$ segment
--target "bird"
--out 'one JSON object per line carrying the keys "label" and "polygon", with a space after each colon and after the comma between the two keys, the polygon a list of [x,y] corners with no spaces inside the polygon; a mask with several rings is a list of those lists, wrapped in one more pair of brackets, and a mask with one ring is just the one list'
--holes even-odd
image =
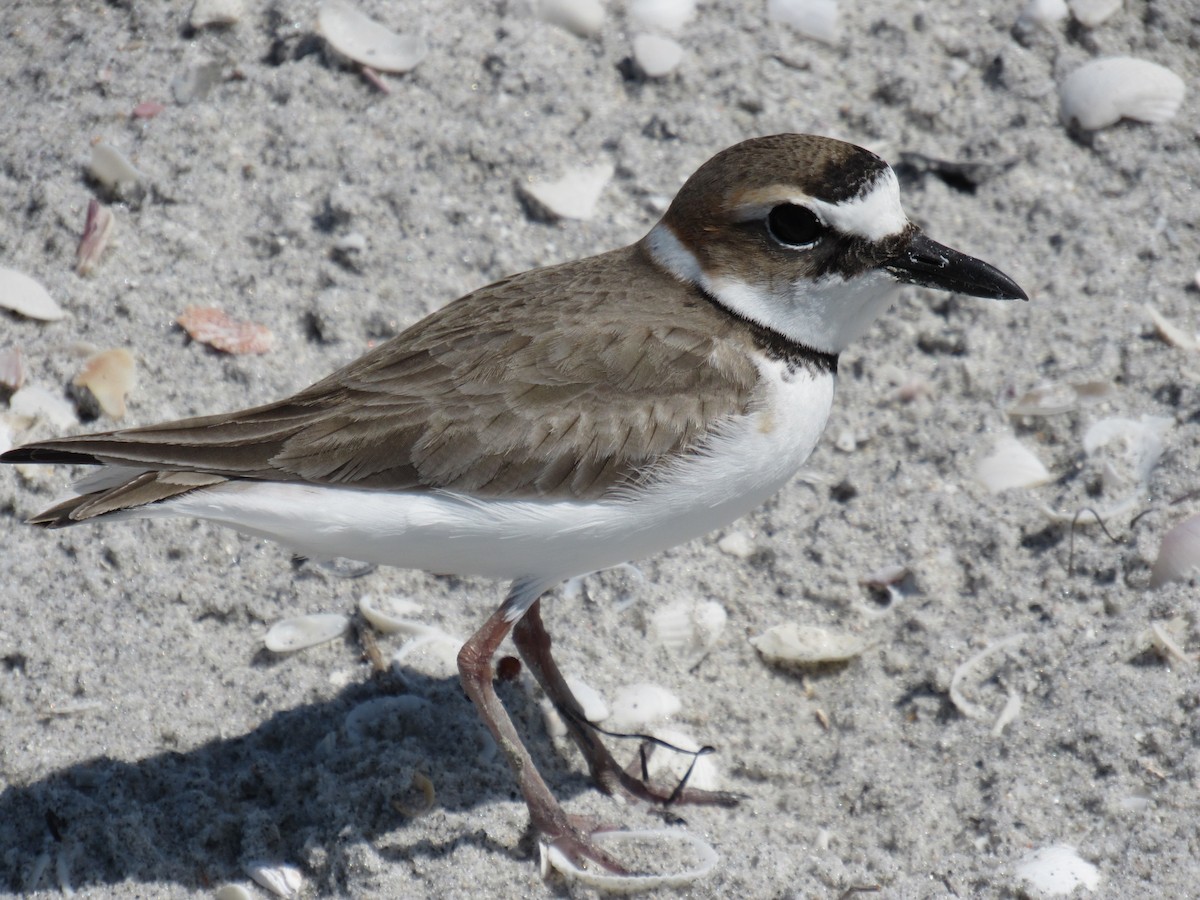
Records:
{"label": "bird", "polygon": [[512,768],[539,839],[579,866],[621,873],[622,863],[600,847],[591,825],[567,815],[541,776],[493,686],[493,658],[509,633],[528,669],[560,713],[600,789],[650,803],[734,803],[735,795],[654,784],[621,767],[591,727],[556,664],[541,613],[541,597],[568,578],[649,556],[717,530],[756,508],[786,485],[818,444],[833,403],[839,354],[883,313],[903,284],[991,299],[1028,300],[1024,291],[998,268],[928,238],[902,209],[897,176],[880,156],[854,144],[819,135],[781,134],[750,138],[718,152],[686,180],[661,218],[642,239],[624,248],[503,278],[451,302],[322,380],[284,399],[249,409],[126,429],[40,441],[0,454],[0,462],[98,466],[74,487],[77,494],[28,520],[46,528],[137,517],[193,517],[276,541],[314,559],[341,557],[444,574],[485,576],[511,583],[503,601],[462,647],[457,662],[463,687]]}

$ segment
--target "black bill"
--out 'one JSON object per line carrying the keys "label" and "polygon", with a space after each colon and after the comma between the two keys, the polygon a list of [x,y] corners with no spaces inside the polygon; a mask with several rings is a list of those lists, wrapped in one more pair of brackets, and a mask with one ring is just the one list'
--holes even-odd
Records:
{"label": "black bill", "polygon": [[990,264],[947,247],[932,240],[921,233],[917,233],[903,253],[883,263],[882,267],[901,282],[949,291],[987,299],[1012,300],[1028,300],[1027,295],[1013,280]]}

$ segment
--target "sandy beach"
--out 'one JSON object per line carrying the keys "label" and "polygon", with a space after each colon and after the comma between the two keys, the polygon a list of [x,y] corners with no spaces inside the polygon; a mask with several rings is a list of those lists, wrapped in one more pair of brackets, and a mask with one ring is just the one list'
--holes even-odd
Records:
{"label": "sandy beach", "polygon": [[[659,727],[715,748],[708,776],[746,799],[735,808],[638,809],[596,792],[574,747],[547,723],[539,690],[526,674],[498,688],[548,781],[570,812],[629,829],[676,828],[709,842],[721,859],[703,880],[649,896],[778,898],[903,897],[1042,897],[1022,873],[1034,852],[1062,845],[1081,897],[1186,898],[1200,882],[1200,600],[1193,577],[1150,587],[1163,536],[1196,513],[1200,426],[1200,106],[1196,103],[1200,20],[1190,0],[1129,1],[1104,21],[1019,22],[1021,2],[842,4],[832,44],[770,19],[766,2],[704,2],[674,31],[650,28],[616,0],[583,36],[540,18],[530,0],[476,4],[359,0],[361,10],[427,50],[411,73],[378,75],[387,92],[332,55],[315,32],[317,2],[246,0],[233,24],[192,28],[187,3],[6,3],[3,7],[0,264],[36,279],[67,314],[52,322],[0,310],[0,352],[19,347],[28,383],[63,399],[91,353],[126,348],[138,373],[121,422],[70,401],[69,423],[17,416],[0,396],[0,449],[51,436],[231,410],[273,400],[310,384],[458,296],[506,275],[627,245],[645,235],[688,175],[716,152],[747,137],[784,132],[818,133],[868,146],[896,167],[907,214],[933,238],[999,266],[1029,292],[1030,303],[999,303],[909,288],[840,362],[839,394],[824,440],[800,475],[762,509],[708,538],[584,579],[544,601],[561,666],[612,702],[630,685],[658,684],[681,702]],[[357,573],[298,560],[284,547],[190,520],[129,521],[45,532],[23,521],[65,495],[81,469],[0,467],[0,895],[212,899],[223,886],[272,897],[249,877],[254,866],[293,867],[302,897],[589,897],[593,888],[542,876],[513,777],[456,681],[451,642],[431,643],[391,666],[405,636],[373,633],[382,672],[353,633],[291,655],[264,649],[272,624],[311,612],[355,615],[364,597],[421,604],[409,617],[462,641],[500,604],[504,584],[386,569]],[[1074,131],[1061,121],[1059,86],[1089,60],[1127,55],[1181,75],[1189,92],[1171,120]],[[859,645],[847,662],[795,669],[769,663],[749,640],[784,622],[824,628]],[[175,322],[186,307],[213,307],[271,330],[272,352],[235,356],[191,339]],[[528,197],[531,188],[595,166],[612,168],[590,218],[555,218]],[[693,654],[661,645],[661,612],[712,603],[726,614],[720,634]],[[1030,486],[989,491],[979,469],[1013,438],[1046,469]],[[75,273],[75,250],[92,197],[113,211],[113,240],[87,277]],[[631,58],[634,35],[670,36],[685,54],[672,73],[649,79]],[[97,141],[117,149],[140,173],[117,197],[87,171]],[[636,743],[611,742],[619,759],[634,758]],[[1181,332],[1153,323],[1147,304]]]}

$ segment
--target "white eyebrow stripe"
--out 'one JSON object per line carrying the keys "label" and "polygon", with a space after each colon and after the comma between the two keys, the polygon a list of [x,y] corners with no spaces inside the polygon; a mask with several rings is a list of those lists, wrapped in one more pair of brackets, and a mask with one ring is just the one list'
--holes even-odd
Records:
{"label": "white eyebrow stripe", "polygon": [[872,241],[901,234],[909,224],[900,202],[898,180],[890,167],[883,170],[872,185],[861,195],[835,204],[812,198],[806,204],[830,227],[844,234],[853,235]]}

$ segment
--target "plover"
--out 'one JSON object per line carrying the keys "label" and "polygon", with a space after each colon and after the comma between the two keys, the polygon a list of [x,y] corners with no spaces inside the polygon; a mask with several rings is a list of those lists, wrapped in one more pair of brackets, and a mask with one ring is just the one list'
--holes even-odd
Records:
{"label": "plover", "polygon": [[582,825],[566,815],[544,782],[493,689],[492,658],[509,631],[529,669],[559,709],[601,788],[649,801],[729,802],[730,796],[687,789],[672,792],[623,771],[589,726],[553,660],[538,598],[569,577],[650,555],[719,528],[758,506],[785,485],[817,445],[832,404],[839,353],[887,307],[897,285],[906,283],[994,299],[1027,299],[1015,282],[988,264],[932,241],[906,218],[893,170],[877,155],[849,143],[818,136],[786,134],[748,140],[718,153],[690,177],[650,234],[629,247],[503,279],[456,300],[332,375],[285,399],[252,409],[105,433],[45,440],[3,454],[3,463],[77,463],[103,467],[77,485],[77,495],[30,519],[54,528],[104,518],[183,516],[200,518],[281,542],[312,558],[344,557],[441,573],[476,574],[512,581],[505,601],[460,650],[461,682],[513,769],[541,839],[579,864],[618,868]]}

